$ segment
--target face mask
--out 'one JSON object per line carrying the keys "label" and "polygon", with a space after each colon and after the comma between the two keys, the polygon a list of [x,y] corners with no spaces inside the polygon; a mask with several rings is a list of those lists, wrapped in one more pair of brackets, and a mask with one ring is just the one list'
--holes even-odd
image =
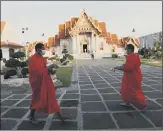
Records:
{"label": "face mask", "polygon": [[41,52],[41,55],[45,55],[46,53],[45,49],[44,51],[43,49]]}

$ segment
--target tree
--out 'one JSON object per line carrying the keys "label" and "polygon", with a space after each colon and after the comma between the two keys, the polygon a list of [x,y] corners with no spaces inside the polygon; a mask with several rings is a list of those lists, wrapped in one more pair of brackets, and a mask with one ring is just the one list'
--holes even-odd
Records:
{"label": "tree", "polygon": [[161,43],[157,41],[155,42],[154,43],[155,50],[159,49],[161,47]]}
{"label": "tree", "polygon": [[[14,53],[10,59],[6,61],[5,66],[9,68],[13,68],[11,69],[16,71],[16,74],[15,75],[19,76],[17,77],[22,77],[26,75],[28,73],[28,69],[24,69],[27,68],[28,64],[27,65],[27,61],[22,61],[22,58],[26,57],[24,56],[26,55],[22,52],[18,52]],[[11,76],[15,73],[12,72],[15,72],[10,70],[6,73],[6,75]],[[10,73],[11,72],[13,73]]]}

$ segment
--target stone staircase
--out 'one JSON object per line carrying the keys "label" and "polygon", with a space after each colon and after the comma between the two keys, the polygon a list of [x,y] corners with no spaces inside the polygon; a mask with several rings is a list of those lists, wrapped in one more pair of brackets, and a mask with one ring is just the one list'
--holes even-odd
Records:
{"label": "stone staircase", "polygon": [[80,59],[91,59],[91,55],[87,53],[84,53],[79,55],[75,58]]}

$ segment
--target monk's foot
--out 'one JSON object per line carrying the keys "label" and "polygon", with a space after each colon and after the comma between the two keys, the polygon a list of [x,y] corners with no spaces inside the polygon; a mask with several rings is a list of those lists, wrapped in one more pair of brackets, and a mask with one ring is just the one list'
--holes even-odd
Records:
{"label": "monk's foot", "polygon": [[32,124],[39,124],[41,121],[38,120],[34,117],[30,117],[29,120]]}
{"label": "monk's foot", "polygon": [[122,103],[119,105],[127,107],[131,107],[132,106],[128,103]]}

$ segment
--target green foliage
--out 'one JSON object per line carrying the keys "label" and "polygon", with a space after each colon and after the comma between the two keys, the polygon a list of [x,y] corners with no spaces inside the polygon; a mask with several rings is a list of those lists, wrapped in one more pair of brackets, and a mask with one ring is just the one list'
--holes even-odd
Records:
{"label": "green foliage", "polygon": [[113,55],[112,53],[112,58],[118,58],[118,55],[114,53]]}
{"label": "green foliage", "polygon": [[12,76],[17,75],[17,74],[16,70],[9,70],[6,72],[6,76]]}
{"label": "green foliage", "polygon": [[27,75],[29,73],[28,68],[23,68],[22,72],[23,76]]}
{"label": "green foliage", "polygon": [[6,61],[5,65],[6,67],[15,68],[20,66],[21,64],[21,62],[20,61],[16,59],[10,58],[10,59]]}
{"label": "green foliage", "polygon": [[58,56],[56,55],[50,58],[47,59],[49,60],[54,60],[59,61],[60,60]]}
{"label": "green foliage", "polygon": [[157,41],[155,43],[154,41],[154,46],[157,50],[158,49],[161,47],[161,43]]}
{"label": "green foliage", "polygon": [[162,51],[157,51],[155,54],[155,55],[157,58],[161,58],[162,56]]}
{"label": "green foliage", "polygon": [[21,62],[20,65],[20,67],[27,67],[28,65],[28,63],[26,62]]}
{"label": "green foliage", "polygon": [[74,58],[75,57],[69,54],[66,54],[66,58],[68,58],[71,62]]}
{"label": "green foliage", "polygon": [[56,61],[60,61],[60,58],[56,58]]}
{"label": "green foliage", "polygon": [[67,54],[68,53],[67,49],[63,49],[62,53],[65,54]]}
{"label": "green foliage", "polygon": [[13,58],[21,58],[26,57],[25,53],[23,52],[15,52],[12,57]]}
{"label": "green foliage", "polygon": [[24,71],[26,75],[26,72],[29,73],[26,71],[25,70],[27,69],[23,69],[28,66],[28,60],[24,61],[23,60],[22,58],[26,57],[24,56],[26,55],[22,52],[17,52],[13,54],[12,58],[10,58],[10,59],[6,61],[5,66],[9,68],[13,68],[16,70],[9,72],[6,73],[6,78],[8,78],[14,74],[15,76],[17,74],[18,77],[21,77],[22,75],[22,69],[24,74]]}

